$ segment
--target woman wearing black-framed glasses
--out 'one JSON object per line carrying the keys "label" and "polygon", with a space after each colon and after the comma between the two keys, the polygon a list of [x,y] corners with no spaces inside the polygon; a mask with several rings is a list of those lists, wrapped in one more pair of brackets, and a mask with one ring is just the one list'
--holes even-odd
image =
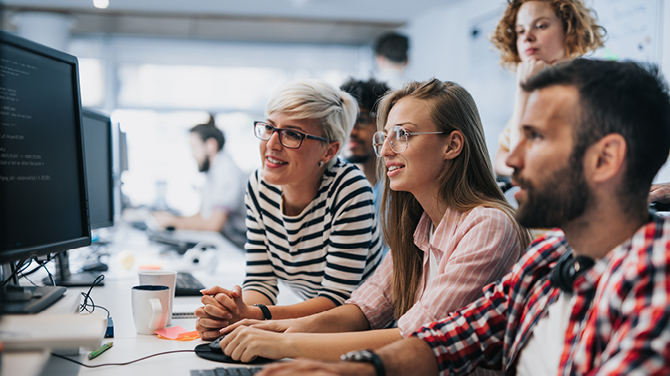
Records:
{"label": "woman wearing black-framed glasses", "polygon": [[[371,187],[362,172],[353,165],[339,160],[337,156],[357,117],[358,104],[352,96],[321,81],[305,80],[286,84],[272,97],[266,108],[266,120],[253,122],[253,133],[260,141],[261,167],[250,177],[246,199],[247,211],[246,278],[242,290],[238,285],[230,289],[214,287],[204,291],[202,302],[206,305],[195,311],[199,322],[196,327],[203,339],[214,339],[221,335],[219,330],[232,323],[245,318],[262,319],[276,319],[301,317],[340,306],[360,282],[372,273],[382,258],[381,239],[373,204]],[[283,280],[304,302],[286,306],[277,306],[278,280]]]}

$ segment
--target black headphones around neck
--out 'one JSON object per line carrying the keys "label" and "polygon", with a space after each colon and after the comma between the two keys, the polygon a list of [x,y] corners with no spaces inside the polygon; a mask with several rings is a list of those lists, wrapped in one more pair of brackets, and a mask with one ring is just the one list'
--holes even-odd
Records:
{"label": "black headphones around neck", "polygon": [[585,256],[580,256],[574,257],[572,251],[570,251],[561,256],[551,272],[550,281],[552,285],[559,288],[564,292],[571,293],[573,292],[573,285],[576,278],[577,278],[588,270],[594,265],[595,261],[589,257]]}

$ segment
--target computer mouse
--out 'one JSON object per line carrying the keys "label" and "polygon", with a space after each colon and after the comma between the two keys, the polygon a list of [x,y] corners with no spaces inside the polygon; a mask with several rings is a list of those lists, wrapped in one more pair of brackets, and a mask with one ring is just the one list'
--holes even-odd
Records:
{"label": "computer mouse", "polygon": [[270,359],[259,357],[250,362],[246,363],[240,362],[242,361],[232,359],[230,356],[224,354],[222,348],[221,350],[220,342],[225,336],[225,335],[218,338],[214,341],[208,344],[204,343],[196,346],[195,351],[196,355],[202,358],[218,362],[228,363],[243,364],[262,364],[275,361]]}
{"label": "computer mouse", "polygon": [[220,341],[224,338],[225,338],[225,335],[224,335],[218,338],[214,341],[209,344],[209,346],[212,351],[213,352],[221,354],[224,354],[220,345]]}

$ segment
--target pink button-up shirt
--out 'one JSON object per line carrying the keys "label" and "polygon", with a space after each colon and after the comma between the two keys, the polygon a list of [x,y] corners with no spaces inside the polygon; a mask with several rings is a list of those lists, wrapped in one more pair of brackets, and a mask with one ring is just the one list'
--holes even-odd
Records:
{"label": "pink button-up shirt", "polygon": [[[501,210],[479,206],[468,212],[460,212],[448,209],[435,230],[432,244],[430,240],[431,221],[425,211],[414,233],[414,243],[424,252],[423,263],[423,277],[418,289],[417,300],[413,307],[398,320],[398,327],[402,336],[407,337],[417,330],[424,324],[437,321],[446,317],[447,313],[462,308],[482,295],[482,288],[506,274],[519,258],[522,251],[512,220]],[[360,308],[369,322],[372,329],[385,328],[394,318],[394,309],[392,293],[392,284],[393,262],[390,251],[374,274],[352,293],[351,298],[345,303],[354,304]],[[432,280],[427,280],[430,273],[429,252],[433,254],[438,266]]]}

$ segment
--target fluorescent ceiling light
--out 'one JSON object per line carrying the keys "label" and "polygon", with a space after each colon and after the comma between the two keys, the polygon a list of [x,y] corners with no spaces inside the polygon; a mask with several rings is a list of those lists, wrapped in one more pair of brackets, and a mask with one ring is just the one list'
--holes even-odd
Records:
{"label": "fluorescent ceiling light", "polygon": [[99,9],[106,9],[109,5],[109,0],[93,0],[93,6]]}

